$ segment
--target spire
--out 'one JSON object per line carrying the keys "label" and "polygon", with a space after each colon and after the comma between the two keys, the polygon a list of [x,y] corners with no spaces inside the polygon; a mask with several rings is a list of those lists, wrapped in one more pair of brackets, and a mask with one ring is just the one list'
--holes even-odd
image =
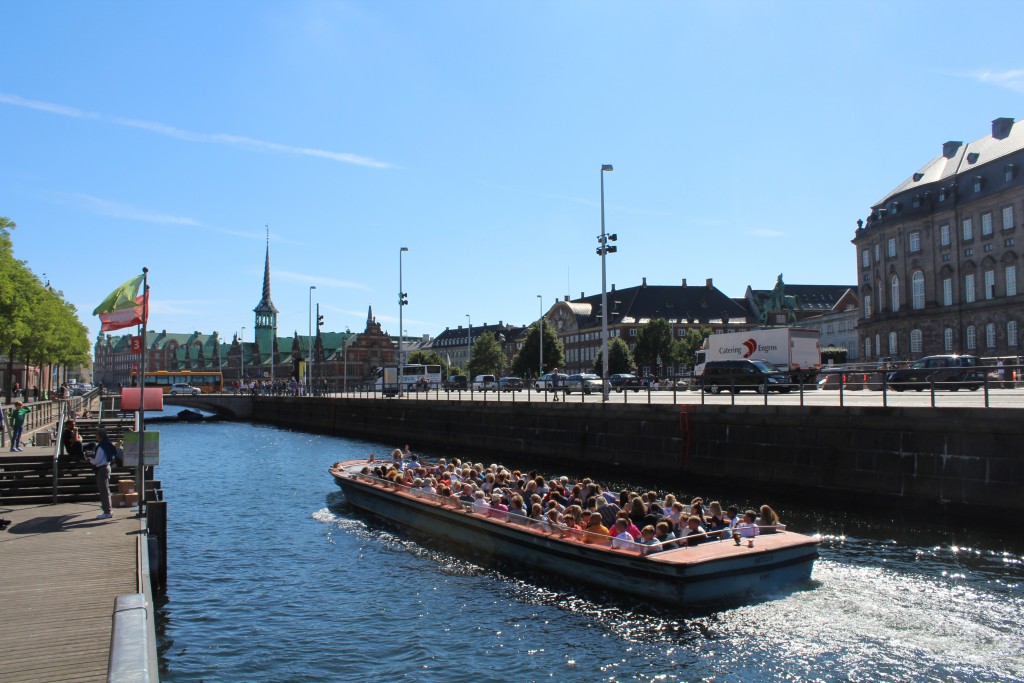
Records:
{"label": "spire", "polygon": [[368,312],[367,323],[368,325],[372,323],[373,321],[372,306],[371,304],[368,308]]}
{"label": "spire", "polygon": [[271,298],[269,251],[269,229],[268,229],[264,276],[263,283],[262,298],[260,302],[254,310],[257,313],[271,313],[275,314],[279,312],[274,305]]}

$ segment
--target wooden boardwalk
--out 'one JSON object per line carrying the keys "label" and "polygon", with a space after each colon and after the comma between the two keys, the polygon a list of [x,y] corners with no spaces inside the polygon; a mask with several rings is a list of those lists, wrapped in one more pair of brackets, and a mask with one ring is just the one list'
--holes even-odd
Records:
{"label": "wooden boardwalk", "polygon": [[97,503],[70,503],[55,505],[0,507],[0,517],[13,521],[7,531],[0,531],[0,682],[104,682],[107,676],[113,611],[116,595],[139,592],[137,580],[136,542],[142,524],[131,509],[114,510],[114,519],[95,520],[100,510]]}

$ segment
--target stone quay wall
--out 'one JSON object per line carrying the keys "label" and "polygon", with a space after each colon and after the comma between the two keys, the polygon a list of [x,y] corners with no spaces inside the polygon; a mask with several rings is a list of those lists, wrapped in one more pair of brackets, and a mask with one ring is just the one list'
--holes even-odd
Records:
{"label": "stone quay wall", "polygon": [[[544,465],[593,474],[617,472],[624,478],[651,480],[669,485],[692,479],[727,478],[733,482],[819,499],[885,500],[915,507],[939,506],[945,510],[985,508],[1008,511],[1024,511],[1024,415],[1013,409],[868,408],[761,406],[686,406],[453,402],[440,401],[289,398],[252,399],[252,420],[295,429],[361,438],[399,446],[404,444],[477,462]],[[363,456],[367,453],[338,453],[338,459]]]}

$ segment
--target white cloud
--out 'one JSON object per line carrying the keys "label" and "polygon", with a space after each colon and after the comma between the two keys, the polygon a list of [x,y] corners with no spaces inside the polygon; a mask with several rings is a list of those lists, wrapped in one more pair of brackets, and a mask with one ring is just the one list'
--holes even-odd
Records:
{"label": "white cloud", "polygon": [[81,207],[98,214],[118,218],[147,222],[202,227],[200,221],[187,217],[149,212],[138,208],[85,194],[76,193],[67,196],[71,201]]}
{"label": "white cloud", "polygon": [[968,76],[980,82],[1001,87],[1016,92],[1020,92],[1024,93],[1024,70],[1020,69],[998,72],[984,71],[971,74]]}
{"label": "white cloud", "polygon": [[372,291],[370,287],[365,284],[305,273],[298,273],[273,269],[273,275],[275,279],[279,278],[291,281],[304,283],[310,285],[340,288],[361,290],[362,291]]}
{"label": "white cloud", "polygon": [[769,238],[782,237],[786,234],[779,231],[768,229],[753,229],[746,231],[746,234],[758,237],[764,237]]}
{"label": "white cloud", "polygon": [[368,157],[345,152],[339,152],[306,147],[300,147],[265,141],[237,135],[221,133],[213,134],[197,133],[180,129],[161,123],[106,115],[57,104],[27,99],[13,94],[0,93],[0,103],[16,106],[68,117],[96,120],[116,125],[144,130],[168,137],[191,142],[226,145],[252,150],[321,158],[348,164],[377,168],[394,168],[393,164]]}

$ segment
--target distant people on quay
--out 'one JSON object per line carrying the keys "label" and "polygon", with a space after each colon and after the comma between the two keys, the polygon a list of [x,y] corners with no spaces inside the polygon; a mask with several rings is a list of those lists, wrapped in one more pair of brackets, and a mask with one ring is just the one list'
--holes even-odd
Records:
{"label": "distant people on quay", "polygon": [[102,512],[95,518],[100,519],[108,519],[112,517],[111,499],[109,482],[110,480],[111,464],[116,456],[117,450],[115,445],[111,442],[105,429],[101,428],[97,430],[98,443],[94,455],[90,460],[90,464],[95,468],[97,490],[100,497]]}
{"label": "distant people on quay", "polygon": [[10,411],[9,420],[11,431],[11,452],[21,452],[21,438],[23,433],[26,416],[32,409],[24,405],[19,399],[14,402],[14,408]]}

